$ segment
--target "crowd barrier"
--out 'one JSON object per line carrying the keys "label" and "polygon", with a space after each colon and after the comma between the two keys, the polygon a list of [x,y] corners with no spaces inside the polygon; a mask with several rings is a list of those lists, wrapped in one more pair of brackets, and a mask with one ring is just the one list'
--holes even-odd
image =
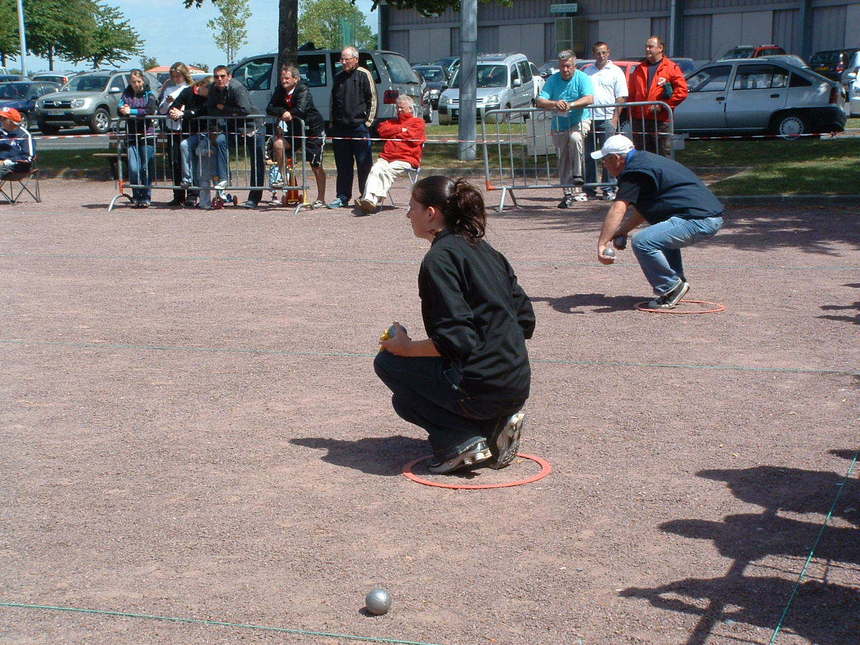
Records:
{"label": "crowd barrier", "polygon": [[248,190],[250,201],[260,202],[266,190],[274,195],[283,190],[282,205],[293,207],[295,213],[310,205],[305,128],[302,120],[293,118],[291,130],[283,135],[286,149],[282,166],[275,162],[270,152],[274,137],[281,132],[276,125],[271,134],[267,132],[266,115],[249,115],[241,117],[198,117],[190,121],[175,122],[162,114],[136,119],[122,119],[116,122],[111,135],[112,154],[115,160],[117,192],[108,205],[108,212],[113,209],[118,200],[141,201],[149,191],[170,190],[197,200],[200,208],[220,208],[229,204],[238,205],[243,201],[236,192]]}
{"label": "crowd barrier", "polygon": [[[614,183],[604,172],[601,163],[590,158],[589,152],[600,148],[605,137],[612,133],[598,132],[592,120],[582,126],[578,136],[582,144],[581,176],[585,183],[562,183],[559,177],[558,156],[552,128],[553,121],[560,113],[540,108],[489,110],[481,118],[485,181],[487,191],[502,191],[497,211],[503,212],[508,194],[517,207],[515,190],[574,188],[608,191]],[[592,105],[588,109],[615,108],[638,106],[657,106],[670,115],[668,121],[662,122],[655,118],[629,117],[618,132],[631,138],[638,148],[662,153],[674,158],[674,148],[683,146],[683,140],[675,137],[671,109],[663,101],[651,101]]]}

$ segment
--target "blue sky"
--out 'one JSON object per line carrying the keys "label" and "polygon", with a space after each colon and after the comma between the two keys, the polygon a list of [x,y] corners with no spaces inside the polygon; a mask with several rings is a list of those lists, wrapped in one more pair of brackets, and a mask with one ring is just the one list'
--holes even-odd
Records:
{"label": "blue sky", "polygon": [[[206,26],[206,21],[219,14],[207,1],[202,9],[185,9],[182,0],[136,0],[132,1],[108,0],[108,3],[121,9],[145,42],[144,47],[146,55],[155,57],[161,65],[169,65],[177,61],[208,64],[211,68],[216,64],[225,63],[224,54],[215,46],[211,32]],[[238,58],[277,50],[278,0],[251,0],[250,5],[253,14],[248,23],[248,42],[239,51]],[[378,18],[376,12],[370,13],[371,0],[358,0],[356,4],[367,15],[367,21],[373,31],[377,31]],[[47,61],[33,56],[28,56],[26,62],[28,72],[47,70]],[[54,67],[60,70],[88,68],[85,64],[75,65],[60,60]],[[128,62],[135,66],[139,64],[138,57]]]}

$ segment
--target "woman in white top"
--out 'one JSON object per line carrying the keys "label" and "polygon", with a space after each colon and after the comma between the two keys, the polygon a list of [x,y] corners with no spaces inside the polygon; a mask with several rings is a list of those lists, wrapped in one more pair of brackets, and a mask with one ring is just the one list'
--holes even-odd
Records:
{"label": "woman in white top", "polygon": [[[185,189],[180,187],[182,179],[182,167],[180,147],[181,140],[189,134],[181,132],[181,121],[168,118],[164,122],[164,129],[167,134],[167,150],[171,169],[173,185],[178,187],[173,189],[173,200],[167,205],[180,208],[184,203],[187,197]],[[184,89],[193,83],[188,67],[183,62],[176,62],[170,68],[170,77],[160,89],[157,100],[158,106],[158,114],[167,115],[174,101]]]}

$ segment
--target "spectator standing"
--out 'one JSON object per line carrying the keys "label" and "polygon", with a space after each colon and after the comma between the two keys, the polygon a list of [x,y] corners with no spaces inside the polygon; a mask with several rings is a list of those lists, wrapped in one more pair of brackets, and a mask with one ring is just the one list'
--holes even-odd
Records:
{"label": "spectator standing", "polygon": [[142,187],[132,188],[133,208],[149,208],[151,201],[151,186],[154,174],[154,149],[155,131],[153,119],[145,119],[158,111],[156,97],[148,87],[142,71],[134,68],[129,75],[129,84],[119,99],[118,108],[119,115],[127,119],[126,137],[129,172],[131,183]]}
{"label": "spectator standing", "polygon": [[423,152],[423,146],[426,139],[424,119],[414,116],[414,101],[409,95],[399,95],[396,101],[397,117],[383,122],[378,127],[378,133],[381,138],[387,139],[379,158],[372,167],[366,183],[365,193],[358,201],[358,207],[367,214],[376,212],[390,189],[395,179],[406,171],[417,169],[420,165]]}
{"label": "spectator standing", "polygon": [[[635,149],[632,141],[623,135],[614,135],[606,140],[601,150],[591,154],[594,159],[600,159],[612,175],[618,178],[618,193],[604,220],[597,244],[598,261],[610,265],[615,259],[603,254],[615,238],[626,235],[646,221],[649,226],[634,236],[631,245],[638,262],[657,297],[647,304],[652,309],[673,309],[691,287],[685,277],[680,249],[714,236],[722,227],[724,206],[694,173],[676,161],[645,151]],[[634,206],[631,214],[625,216],[630,206]]]}
{"label": "spectator standing", "polygon": [[[229,175],[229,167],[228,150],[232,147],[235,153],[243,137],[251,140],[249,164],[251,168],[250,177],[251,186],[258,187],[250,189],[247,201],[242,205],[246,208],[257,208],[263,193],[262,189],[265,173],[265,137],[258,129],[253,119],[242,119],[254,111],[247,89],[242,83],[232,78],[230,70],[223,64],[214,68],[214,82],[210,90],[207,102],[207,114],[211,117],[226,117],[226,127],[216,136],[217,150],[217,174],[220,180],[215,188],[222,188]],[[247,152],[247,145],[242,145],[241,149]]]}
{"label": "spectator standing", "polygon": [[[279,120],[275,132],[275,136],[272,146],[272,157],[279,165],[282,177],[286,177],[285,168],[285,153],[291,144],[284,138],[305,137],[305,154],[315,178],[317,187],[317,198],[312,208],[328,207],[325,201],[326,183],[326,176],[322,165],[325,137],[323,117],[315,106],[309,89],[301,80],[299,70],[293,65],[283,65],[280,72],[280,82],[273,94],[265,112]],[[294,160],[294,168],[302,163],[299,151],[289,150]],[[295,127],[295,119],[301,119],[304,123],[304,131]],[[297,145],[302,139],[295,139]]]}
{"label": "spectator standing", "polygon": [[0,111],[0,180],[13,173],[25,173],[31,171],[35,153],[35,148],[30,133],[19,125],[23,118],[19,111],[14,108],[2,107]]}
{"label": "spectator standing", "polygon": [[[664,55],[664,42],[659,36],[652,36],[646,40],[646,55],[630,76],[628,102],[663,101],[673,109],[688,96],[688,88],[686,80],[679,66]],[[637,149],[658,153],[663,156],[671,156],[672,144],[668,120],[670,116],[666,109],[656,105],[648,106],[633,106],[629,108],[632,124],[633,139]]]}
{"label": "spectator standing", "polygon": [[[624,102],[628,94],[627,82],[623,71],[610,60],[611,52],[607,43],[600,41],[593,44],[592,51],[595,62],[586,66],[583,70],[592,80],[595,105],[604,105]],[[601,148],[606,139],[618,131],[621,108],[615,107],[600,108],[591,107],[591,126],[592,134],[587,138],[586,149],[589,154]],[[586,156],[585,193],[589,198],[596,198],[595,188],[586,186],[597,182],[597,162]],[[615,179],[603,168],[601,175],[601,183],[615,185]],[[603,198],[608,200],[615,199],[615,187],[603,188]]]}
{"label": "spectator standing", "polygon": [[[201,135],[201,122],[199,118],[206,115],[206,107],[209,91],[212,81],[212,76],[207,76],[187,87],[177,96],[168,112],[170,119],[181,120],[181,130],[183,137],[180,146],[180,154],[182,171],[180,185],[187,189],[191,186],[200,186],[200,169],[196,151],[201,136],[207,136],[205,126]],[[196,206],[197,198],[197,189],[189,189],[184,204],[188,209]]]}
{"label": "spectator standing", "polygon": [[569,208],[576,201],[584,201],[588,199],[579,187],[584,183],[583,171],[584,161],[584,141],[588,134],[590,126],[590,114],[587,106],[593,104],[593,89],[590,77],[575,68],[576,56],[571,50],[565,50],[559,53],[559,71],[549,78],[542,89],[536,102],[537,107],[560,113],[553,119],[551,127],[553,142],[557,150],[560,180],[563,187],[563,197],[558,208]]}
{"label": "spectator standing", "polygon": [[333,144],[337,174],[336,185],[336,199],[328,205],[333,208],[347,207],[352,193],[353,175],[353,162],[357,170],[359,195],[364,195],[367,180],[372,164],[370,132],[376,113],[377,100],[375,84],[372,75],[367,69],[360,67],[358,50],[353,47],[346,47],[341,53],[342,71],[335,76],[331,96],[331,116]]}
{"label": "spectator standing", "polygon": [[171,66],[169,71],[170,77],[160,89],[158,97],[158,113],[168,117],[164,122],[165,130],[167,134],[167,152],[172,174],[173,185],[180,187],[173,190],[173,200],[167,205],[172,206],[183,206],[187,196],[185,188],[181,187],[182,175],[182,161],[180,145],[183,137],[181,120],[171,119],[169,115],[170,108],[182,91],[193,83],[188,67],[183,62],[176,62]]}

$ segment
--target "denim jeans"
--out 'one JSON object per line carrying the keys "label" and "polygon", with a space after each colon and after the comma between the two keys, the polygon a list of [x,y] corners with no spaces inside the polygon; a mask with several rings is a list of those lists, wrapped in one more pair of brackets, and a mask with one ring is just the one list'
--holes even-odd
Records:
{"label": "denim jeans", "polygon": [[396,413],[405,420],[427,430],[434,454],[441,456],[451,452],[453,448],[470,440],[489,436],[500,418],[509,416],[522,407],[524,401],[490,402],[472,399],[459,388],[460,373],[457,368],[448,367],[448,361],[439,357],[402,357],[383,350],[377,354],[373,364],[376,373],[392,392],[392,404]]}
{"label": "denim jeans", "polygon": [[142,185],[148,188],[132,188],[132,195],[134,201],[149,201],[151,197],[151,191],[150,187],[155,173],[154,154],[154,146],[150,143],[145,143],[142,139],[134,143],[129,143],[127,150],[128,155],[129,177],[131,184]]}
{"label": "denim jeans", "polygon": [[353,163],[355,162],[358,180],[358,192],[360,196],[365,194],[366,181],[372,166],[372,156],[370,134],[366,125],[362,125],[353,129],[334,127],[331,137],[344,137],[334,139],[332,144],[334,151],[337,175],[336,180],[336,196],[344,203],[348,203],[352,194],[353,176]]}
{"label": "denim jeans", "polygon": [[[228,150],[232,151],[234,156],[248,162],[250,166],[250,186],[262,186],[265,179],[265,138],[263,134],[259,133],[251,135],[218,133],[216,140],[217,147],[216,156],[216,173],[220,181],[229,180],[229,161]],[[263,192],[262,188],[249,190],[248,201],[259,202],[262,198]]]}
{"label": "denim jeans", "polygon": [[670,291],[685,279],[680,249],[715,235],[723,225],[723,218],[719,216],[706,218],[686,219],[678,216],[674,216],[666,220],[649,226],[634,236],[631,245],[634,253],[646,278],[658,296]]}
{"label": "denim jeans", "polygon": [[[601,166],[601,183],[607,184],[614,187],[617,183],[617,180],[609,174],[605,167],[597,160],[592,159],[590,155],[593,152],[601,148],[606,139],[610,136],[616,134],[616,129],[610,119],[604,120],[592,120],[592,133],[587,137],[586,144],[586,153],[585,157],[586,169],[585,178],[586,184],[594,184],[597,180],[597,168]],[[595,187],[590,187],[586,186],[583,190],[588,196],[595,197]]]}
{"label": "denim jeans", "polygon": [[199,185],[199,170],[196,155],[197,146],[203,134],[195,133],[183,140],[180,145],[182,172],[182,181],[194,185]]}

